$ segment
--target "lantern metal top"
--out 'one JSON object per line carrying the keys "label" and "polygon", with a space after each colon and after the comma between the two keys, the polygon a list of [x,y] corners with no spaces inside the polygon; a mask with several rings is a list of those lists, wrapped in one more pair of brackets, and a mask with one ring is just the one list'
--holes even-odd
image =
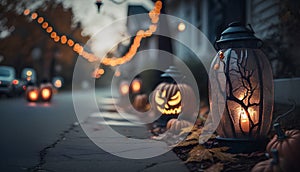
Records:
{"label": "lantern metal top", "polygon": [[175,66],[170,66],[169,68],[165,70],[165,72],[161,75],[161,79],[162,78],[164,82],[173,83],[175,83],[177,81],[183,82],[182,81],[185,77],[181,74]]}
{"label": "lantern metal top", "polygon": [[221,35],[220,39],[216,41],[215,45],[217,49],[224,48],[250,48],[258,48],[262,46],[262,41],[259,39],[254,35],[255,33],[252,28],[250,24],[248,29],[247,27],[246,27],[239,22],[234,22],[230,24],[229,24],[227,29],[224,30],[221,34]]}

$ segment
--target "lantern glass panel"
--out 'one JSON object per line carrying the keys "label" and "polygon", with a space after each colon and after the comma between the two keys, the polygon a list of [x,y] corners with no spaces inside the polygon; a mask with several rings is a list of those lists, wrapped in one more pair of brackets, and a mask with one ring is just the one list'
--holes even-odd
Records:
{"label": "lantern glass panel", "polygon": [[[210,96],[211,111],[215,119],[220,118],[221,120],[217,132],[221,137],[228,138],[255,138],[266,137],[270,127],[272,117],[273,105],[273,85],[272,72],[268,61],[264,54],[260,49],[244,48],[231,48],[222,50],[218,53],[213,62],[210,74],[211,81],[210,82]],[[224,53],[224,57],[220,58],[220,53]]]}

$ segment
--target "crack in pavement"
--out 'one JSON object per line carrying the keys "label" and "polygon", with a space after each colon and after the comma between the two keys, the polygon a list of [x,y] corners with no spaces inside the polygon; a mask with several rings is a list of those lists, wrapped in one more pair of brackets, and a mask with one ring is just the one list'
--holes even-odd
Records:
{"label": "crack in pavement", "polygon": [[70,132],[75,130],[79,125],[77,122],[75,122],[66,130],[65,130],[60,134],[58,139],[56,140],[51,144],[45,147],[40,151],[39,152],[39,161],[35,166],[27,168],[27,171],[31,172],[44,171],[48,171],[50,170],[42,169],[42,167],[46,162],[46,157],[49,152],[49,149],[52,149],[56,147],[61,141],[65,140],[67,134],[71,133]]}

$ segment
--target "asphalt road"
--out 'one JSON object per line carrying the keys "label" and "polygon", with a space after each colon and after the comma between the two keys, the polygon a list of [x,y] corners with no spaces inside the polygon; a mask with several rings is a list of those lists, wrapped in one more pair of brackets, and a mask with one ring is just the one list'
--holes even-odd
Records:
{"label": "asphalt road", "polygon": [[56,94],[51,103],[28,103],[23,97],[17,98],[12,98],[8,99],[3,97],[0,100],[0,123],[1,139],[0,148],[1,152],[0,156],[1,162],[1,168],[10,171],[25,169],[37,163],[38,159],[37,153],[47,145],[57,138],[59,133],[64,130],[70,125],[77,121],[77,119],[73,107],[72,98],[70,92]]}
{"label": "asphalt road", "polygon": [[[0,98],[0,171],[80,171],[154,171],[167,169],[173,171],[186,171],[185,167],[172,151],[158,157],[142,160],[133,160],[117,157],[102,150],[89,139],[82,130],[79,124],[74,110],[71,92],[63,92],[55,95],[51,103],[28,103],[23,97],[19,98]],[[132,132],[140,133],[148,131],[144,127],[136,126],[126,126],[126,122],[123,122],[117,119],[118,117],[113,115],[109,120],[110,124],[118,130],[126,135],[130,136]],[[101,128],[96,119],[94,119],[98,109],[86,104],[87,110],[87,120],[91,120],[92,129]],[[89,99],[82,91],[75,94],[82,99]],[[108,91],[97,91],[97,97],[105,96]],[[105,142],[105,138],[99,138]]]}

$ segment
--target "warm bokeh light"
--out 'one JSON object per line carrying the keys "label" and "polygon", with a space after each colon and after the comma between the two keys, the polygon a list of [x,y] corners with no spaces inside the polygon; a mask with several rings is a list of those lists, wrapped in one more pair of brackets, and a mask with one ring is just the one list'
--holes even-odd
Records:
{"label": "warm bokeh light", "polygon": [[62,44],[66,44],[67,40],[67,38],[64,34],[62,37],[61,35],[61,42]]}
{"label": "warm bokeh light", "polygon": [[[150,25],[148,30],[142,30],[138,31],[134,39],[133,43],[130,47],[128,52],[122,57],[106,57],[102,58],[102,59],[97,57],[93,54],[85,51],[83,47],[78,43],[76,43],[72,40],[67,38],[67,36],[65,36],[59,37],[52,27],[45,21],[45,18],[41,17],[38,18],[38,23],[42,24],[42,28],[46,29],[47,33],[51,33],[50,37],[56,42],[60,42],[62,44],[68,44],[68,46],[73,47],[73,51],[80,55],[88,61],[91,62],[95,62],[99,60],[101,60],[102,65],[111,66],[116,66],[121,65],[128,62],[134,57],[138,50],[140,46],[142,39],[149,37],[151,37],[153,33],[157,30],[157,24],[159,20],[159,16],[161,12],[162,7],[162,3],[161,0],[157,0],[159,1],[156,1],[153,9],[149,12],[149,16],[151,20],[152,24]],[[36,19],[39,15],[35,12],[31,14],[31,19]],[[26,9],[25,11],[24,9],[24,15],[26,15],[30,14],[30,10]]]}
{"label": "warm bokeh light", "polygon": [[38,99],[38,91],[36,90],[30,90],[28,93],[28,97],[27,97],[29,101],[37,101]]}
{"label": "warm bokeh light", "polygon": [[26,16],[30,14],[30,10],[29,9],[25,9],[23,14]]}
{"label": "warm bokeh light", "polygon": [[62,81],[58,79],[58,81],[57,79],[54,83],[54,86],[57,88],[61,88],[62,86]]}
{"label": "warm bokeh light", "polygon": [[119,77],[121,76],[121,72],[120,71],[116,71],[114,75],[114,76]]}
{"label": "warm bokeh light", "polygon": [[60,39],[59,35],[58,37],[57,35],[54,39],[55,42],[58,42]]}
{"label": "warm bokeh light", "polygon": [[99,69],[98,72],[100,75],[103,75],[105,71],[103,70],[105,69]]}
{"label": "warm bokeh light", "polygon": [[52,94],[50,89],[48,88],[43,88],[41,92],[41,98],[46,101],[50,99],[51,95]]}
{"label": "warm bokeh light", "polygon": [[141,81],[138,79],[134,79],[132,82],[131,86],[132,90],[132,92],[136,93],[140,91],[141,89]]}
{"label": "warm bokeh light", "polygon": [[49,33],[51,33],[53,30],[54,29],[50,26],[45,30]]}
{"label": "warm bokeh light", "polygon": [[26,73],[26,74],[28,77],[32,76],[32,71],[28,70]]}
{"label": "warm bokeh light", "polygon": [[70,39],[69,38],[68,42],[67,42],[70,47],[72,47],[74,45],[74,41]]}
{"label": "warm bokeh light", "polygon": [[37,18],[38,17],[37,13],[32,13],[31,17],[33,20]]}
{"label": "warm bokeh light", "polygon": [[48,26],[49,25],[48,22],[44,22],[42,25],[42,28],[46,29]]}
{"label": "warm bokeh light", "polygon": [[120,85],[120,91],[121,95],[125,95],[129,93],[129,84],[127,82],[123,81]]}
{"label": "warm bokeh light", "polygon": [[37,23],[41,23],[39,24],[43,23],[44,19],[43,17],[39,17],[37,21],[39,22]]}
{"label": "warm bokeh light", "polygon": [[103,75],[104,75],[105,72],[104,69],[100,68],[100,70],[98,67],[97,70],[96,68],[92,74],[92,77],[95,78],[99,78]]}
{"label": "warm bokeh light", "polygon": [[57,35],[56,32],[52,32],[50,36],[50,37],[54,39]]}
{"label": "warm bokeh light", "polygon": [[186,25],[185,24],[181,22],[181,23],[178,24],[178,29],[181,33],[182,32],[186,29]]}
{"label": "warm bokeh light", "polygon": [[19,83],[19,81],[15,79],[15,81],[14,79],[12,83],[15,85],[18,85]]}

